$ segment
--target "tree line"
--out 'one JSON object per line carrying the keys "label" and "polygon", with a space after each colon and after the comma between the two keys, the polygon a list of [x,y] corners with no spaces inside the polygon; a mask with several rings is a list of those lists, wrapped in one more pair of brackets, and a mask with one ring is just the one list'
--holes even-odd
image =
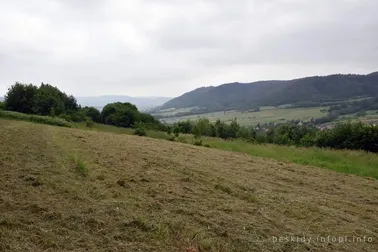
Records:
{"label": "tree line", "polygon": [[[134,104],[117,102],[108,104],[100,111],[93,107],[81,107],[77,102],[74,96],[68,95],[51,85],[42,83],[39,87],[32,84],[15,83],[8,90],[4,102],[0,103],[0,109],[15,111],[23,113],[63,118],[67,121],[81,122],[88,121],[123,127],[130,127],[137,128],[136,134],[145,135],[144,129],[151,129],[165,131],[169,134],[193,134],[198,141],[203,136],[216,137],[224,139],[241,139],[256,143],[268,143],[284,145],[328,147],[338,149],[353,149],[378,152],[378,127],[359,123],[344,123],[338,124],[332,129],[321,131],[314,126],[319,122],[315,120],[305,123],[293,122],[277,125],[272,123],[253,127],[242,127],[235,119],[228,123],[218,120],[214,123],[205,118],[194,121],[182,121],[169,126],[165,125],[149,114],[140,112]],[[354,106],[375,106],[375,100],[356,102]]]}
{"label": "tree line", "polygon": [[235,119],[230,123],[222,122],[218,119],[214,124],[207,119],[203,118],[196,121],[185,121],[179,122],[168,128],[169,133],[176,133],[193,134],[196,139],[201,139],[202,136],[217,137],[227,140],[232,139],[241,139],[255,143],[267,143],[292,146],[309,147],[313,146],[325,148],[344,149],[363,150],[373,152],[378,152],[378,126],[373,126],[361,123],[362,122],[354,123],[349,122],[336,124],[334,128],[325,130],[320,130],[310,123],[300,123],[294,122],[278,125],[270,124],[265,127],[244,127],[239,125]]}
{"label": "tree line", "polygon": [[378,95],[377,97],[373,97],[368,99],[364,99],[360,101],[354,101],[349,103],[345,103],[336,105],[330,107],[328,111],[329,112],[329,116],[334,117],[338,117],[336,116],[351,114],[356,113],[360,113],[360,115],[362,115],[368,110],[378,110]]}
{"label": "tree line", "polygon": [[9,88],[3,103],[0,104],[0,108],[7,110],[21,112],[21,113],[57,117],[73,122],[82,122],[87,121],[123,127],[142,127],[160,130],[165,130],[165,125],[160,122],[149,114],[140,112],[136,106],[130,103],[122,103],[120,102],[107,104],[101,111],[94,107],[81,107],[74,96],[68,95],[52,85],[43,83],[39,87],[32,84],[26,84],[17,82]]}

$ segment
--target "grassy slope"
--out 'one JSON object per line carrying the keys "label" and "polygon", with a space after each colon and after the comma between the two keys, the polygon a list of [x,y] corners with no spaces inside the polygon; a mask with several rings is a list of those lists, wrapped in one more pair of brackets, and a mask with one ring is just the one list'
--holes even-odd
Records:
{"label": "grassy slope", "polygon": [[[238,140],[226,141],[216,138],[205,137],[203,143],[208,144],[213,148],[237,152],[246,153],[253,156],[259,157],[272,158],[279,161],[295,163],[303,165],[309,165],[336,171],[340,172],[372,177],[378,179],[378,155],[361,151],[337,150],[315,148],[300,148],[267,144],[252,144]],[[111,132],[121,134],[133,134],[133,129],[121,128],[107,125],[95,124],[91,130],[98,131]],[[151,131],[147,131],[149,137],[160,139],[168,139],[168,135],[163,132]],[[180,139],[190,143],[194,141],[192,135],[181,135]],[[79,128],[86,129],[85,124],[76,124],[75,126]]]}
{"label": "grassy slope", "polygon": [[[376,251],[378,244],[378,221],[376,217],[378,202],[378,180],[291,164],[284,164],[247,155],[140,137],[49,126],[17,121],[0,120],[0,168],[2,172],[0,179],[0,251],[256,251],[306,251]],[[281,243],[273,243],[271,237],[288,235],[313,237],[320,236],[365,236],[373,238],[373,243]],[[89,174],[85,176],[78,172],[78,165],[84,165]]]}
{"label": "grassy slope", "polygon": [[[253,156],[273,158],[280,161],[297,163],[298,164],[310,165],[345,173],[348,173],[378,178],[378,169],[376,164],[378,163],[378,155],[373,154],[360,151],[348,151],[313,148],[299,148],[267,144],[263,145],[259,145],[248,143],[238,140],[230,141],[226,141],[216,138],[205,138],[204,144],[208,144],[214,148],[238,152],[247,153]],[[58,118],[53,118],[46,116],[42,116],[28,115],[20,113],[8,111],[0,111],[0,119],[3,117],[13,119],[30,121],[47,124],[69,127],[74,127],[82,129],[109,132],[120,134],[133,134],[134,130],[130,128],[123,128],[100,124],[94,124],[93,128],[87,128],[85,123],[76,123],[72,124]],[[159,139],[169,139],[168,135],[164,132],[149,130],[147,136]],[[194,141],[192,135],[181,135],[178,141],[190,143]]]}
{"label": "grassy slope", "polygon": [[52,125],[64,127],[72,127],[72,124],[63,119],[55,117],[34,115],[30,114],[26,114],[13,111],[9,111],[1,110],[0,108],[0,119],[4,118],[6,118],[4,119],[29,121],[38,123]]}

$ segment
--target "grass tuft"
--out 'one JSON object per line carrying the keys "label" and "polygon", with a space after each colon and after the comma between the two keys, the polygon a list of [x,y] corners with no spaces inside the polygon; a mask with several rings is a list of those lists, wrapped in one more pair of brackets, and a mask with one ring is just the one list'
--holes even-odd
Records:
{"label": "grass tuft", "polygon": [[74,163],[75,167],[75,169],[81,176],[86,177],[87,177],[89,173],[86,165],[82,158],[78,156],[73,156],[72,159]]}
{"label": "grass tuft", "polygon": [[218,184],[215,186],[215,189],[219,190],[231,195],[232,193],[232,191],[230,187],[224,185]]}

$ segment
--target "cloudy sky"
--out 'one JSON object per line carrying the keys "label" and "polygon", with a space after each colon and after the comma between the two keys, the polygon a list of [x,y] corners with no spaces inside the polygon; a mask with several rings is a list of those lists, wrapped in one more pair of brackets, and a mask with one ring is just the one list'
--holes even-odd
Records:
{"label": "cloudy sky", "polygon": [[218,85],[229,82],[249,82],[266,79],[289,79],[311,75],[323,75],[335,73],[366,73],[378,70],[378,0],[178,0],[0,0],[0,95],[5,94],[8,87],[16,81],[38,84],[42,82],[53,84],[67,93],[78,96],[117,95],[146,96],[176,96],[200,86]]}

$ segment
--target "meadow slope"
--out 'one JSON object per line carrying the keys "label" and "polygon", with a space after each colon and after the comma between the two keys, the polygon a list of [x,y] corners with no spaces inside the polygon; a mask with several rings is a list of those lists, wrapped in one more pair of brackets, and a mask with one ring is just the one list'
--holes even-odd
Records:
{"label": "meadow slope", "polygon": [[[0,251],[244,251],[378,251],[378,180],[311,167],[281,163],[273,160],[253,157],[248,155],[141,137],[50,126],[17,121],[0,120]],[[273,242],[273,236],[295,236],[313,238],[311,242]],[[318,237],[349,237],[349,242],[339,243],[314,240]],[[353,237],[369,238],[370,242],[352,241]]]}

